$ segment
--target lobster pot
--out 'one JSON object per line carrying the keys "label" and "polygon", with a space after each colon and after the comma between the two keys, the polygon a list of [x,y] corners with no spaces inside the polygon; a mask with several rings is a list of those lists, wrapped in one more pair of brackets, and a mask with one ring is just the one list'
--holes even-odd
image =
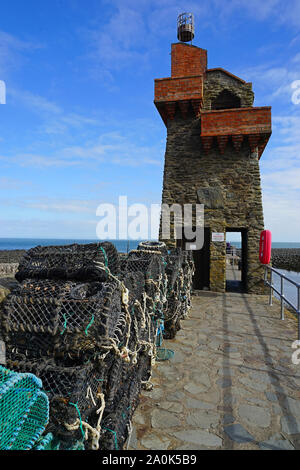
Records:
{"label": "lobster pot", "polygon": [[101,393],[103,377],[100,371],[95,368],[92,364],[76,367],[60,367],[56,365],[51,361],[41,361],[37,362],[25,361],[9,361],[10,366],[14,371],[21,372],[30,372],[34,374],[42,381],[44,390],[49,399],[50,407],[50,417],[47,431],[54,433],[56,437],[63,441],[65,447],[71,447],[73,442],[83,438],[80,427],[73,430],[68,430],[64,423],[71,424],[76,422],[80,415],[82,421],[88,422],[92,425],[97,418],[96,411],[100,406],[99,394]]}
{"label": "lobster pot", "polygon": [[167,256],[168,254],[168,250],[166,245],[164,242],[146,241],[142,241],[144,242],[140,242],[137,248],[137,250],[148,251],[152,252],[156,252],[162,255],[163,256]]}
{"label": "lobster pot", "polygon": [[76,244],[63,246],[48,246],[44,247],[40,246],[28,250],[23,258],[20,262],[18,270],[15,276],[17,280],[21,282],[25,279],[46,279],[65,280],[88,281],[97,280],[102,281],[108,278],[107,271],[117,276],[120,268],[119,255],[114,245],[109,242],[98,243],[83,245]]}
{"label": "lobster pot", "polygon": [[191,251],[183,251],[183,261],[182,266],[183,274],[182,272],[183,278],[183,285],[181,284],[180,294],[181,304],[181,318],[185,318],[191,306],[191,296],[192,286],[193,280],[194,266],[193,256]]}
{"label": "lobster pot", "polygon": [[168,311],[167,309],[164,325],[164,333],[163,335],[165,339],[174,339],[176,335],[177,331],[181,329],[180,317],[181,319],[181,305],[179,300],[177,299],[172,298],[168,300]]}
{"label": "lobster pot", "polygon": [[114,401],[112,402],[110,406],[105,408],[103,419],[101,424],[102,432],[100,440],[100,450],[119,450],[123,448],[129,434],[130,428],[130,423],[134,412],[139,402],[139,396],[143,381],[148,379],[150,366],[149,357],[147,354],[141,354],[137,364],[130,372],[127,377],[127,378],[119,389]]}
{"label": "lobster pot", "polygon": [[149,251],[139,250],[133,250],[129,253],[124,273],[124,278],[129,272],[134,273],[143,273],[144,283],[145,281],[146,306],[146,310],[155,316],[159,318],[162,314],[162,310],[161,299],[163,295],[163,291],[165,279],[165,264],[160,253],[154,253]]}
{"label": "lobster pot", "polygon": [[129,292],[129,304],[134,303],[137,299],[137,301],[142,302],[143,298],[143,293],[145,292],[146,286],[145,280],[145,276],[144,272],[140,271],[125,271],[120,273],[119,279],[122,281]]}
{"label": "lobster pot", "polygon": [[15,352],[30,357],[54,356],[59,358],[67,352],[71,355],[74,354],[78,357],[85,354],[91,354],[113,336],[118,322],[121,316],[121,289],[120,284],[116,282],[102,283],[98,282],[88,283],[81,283],[47,280],[25,280],[6,299],[2,306],[3,310],[1,320],[7,346],[7,353],[8,357]]}
{"label": "lobster pot", "polygon": [[[20,282],[1,304],[0,334],[5,342],[8,367],[21,376],[27,374],[43,385],[44,398],[50,402],[50,417],[46,435],[41,435],[42,426],[37,430],[35,440],[29,444],[37,450],[44,449],[63,450],[96,448],[95,441],[99,439],[99,449],[104,450],[122,450],[130,433],[132,416],[137,406],[142,386],[148,387],[154,357],[161,361],[169,358],[172,351],[162,348],[162,337],[174,338],[190,305],[190,294],[193,270],[192,254],[178,249],[168,251],[165,244],[160,242],[141,242],[137,249],[120,257],[110,242],[94,244],[45,247],[37,247],[28,251],[22,260],[16,277]],[[21,441],[16,441],[17,448],[23,448]],[[11,409],[15,403],[11,402],[7,410]],[[4,420],[4,427],[7,421],[8,411]]]}
{"label": "lobster pot", "polygon": [[192,280],[194,265],[191,252],[175,248],[177,249],[170,250],[166,270],[168,278],[168,283],[167,306],[165,310],[165,322],[164,337],[167,339],[171,339],[175,337],[176,333],[181,327],[180,319],[185,318],[190,307],[190,293],[192,286]]}
{"label": "lobster pot", "polygon": [[164,271],[164,265],[162,261],[160,253],[154,253],[146,251],[140,250],[132,250],[128,255],[126,265],[124,269],[125,272],[143,272],[146,279],[158,280]]}
{"label": "lobster pot", "polygon": [[183,258],[182,252],[181,250],[179,254],[169,254],[167,260],[166,272],[168,279],[168,290],[170,291],[174,288],[177,277],[178,278],[179,274],[179,270],[180,270],[182,266]]}
{"label": "lobster pot", "polygon": [[44,431],[49,421],[49,401],[46,395],[42,390],[42,383],[37,377],[29,373],[17,373],[0,366],[0,450],[28,450],[32,448],[35,443]]}

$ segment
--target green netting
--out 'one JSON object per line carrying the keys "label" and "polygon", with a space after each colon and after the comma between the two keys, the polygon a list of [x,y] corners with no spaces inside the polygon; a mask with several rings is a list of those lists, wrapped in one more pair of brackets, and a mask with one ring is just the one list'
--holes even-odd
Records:
{"label": "green netting", "polygon": [[162,361],[169,360],[174,357],[174,351],[166,348],[157,348],[157,352],[156,359],[158,361]]}
{"label": "green netting", "polygon": [[0,450],[27,450],[31,449],[37,440],[44,431],[49,419],[49,403],[47,395],[41,391],[42,383],[35,375],[28,373],[17,373],[0,366]]}
{"label": "green netting", "polygon": [[59,442],[56,442],[56,441],[52,433],[49,433],[44,436],[41,436],[36,442],[33,448],[33,450],[59,450]]}
{"label": "green netting", "polygon": [[83,442],[81,441],[77,441],[71,446],[67,448],[61,449],[61,443],[57,437],[54,437],[52,433],[49,433],[45,435],[40,437],[37,441],[32,450],[55,450],[53,451],[62,450],[85,450],[85,447]]}

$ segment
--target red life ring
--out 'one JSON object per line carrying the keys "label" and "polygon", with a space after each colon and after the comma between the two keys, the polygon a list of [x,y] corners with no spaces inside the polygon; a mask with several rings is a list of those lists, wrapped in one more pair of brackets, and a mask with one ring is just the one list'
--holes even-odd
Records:
{"label": "red life ring", "polygon": [[265,230],[261,232],[260,238],[259,255],[259,259],[262,264],[269,264],[271,259],[271,252],[272,238],[271,231],[267,230]]}

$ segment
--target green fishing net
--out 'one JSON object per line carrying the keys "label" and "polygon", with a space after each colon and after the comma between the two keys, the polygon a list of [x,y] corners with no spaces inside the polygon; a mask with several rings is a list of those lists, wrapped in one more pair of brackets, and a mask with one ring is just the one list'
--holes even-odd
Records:
{"label": "green fishing net", "polygon": [[40,437],[37,441],[33,448],[33,450],[50,450],[54,451],[61,450],[85,450],[85,447],[83,442],[81,441],[77,441],[71,446],[67,448],[62,449],[61,447],[61,443],[57,437],[54,437],[52,433],[49,433],[45,435]]}
{"label": "green fishing net", "polygon": [[173,358],[175,353],[173,350],[165,348],[160,347],[158,348],[157,349],[156,359],[159,363],[159,361],[164,361],[169,360]]}
{"label": "green fishing net", "polygon": [[0,366],[0,450],[30,450],[44,431],[49,419],[49,403],[47,395],[41,390],[42,386],[42,381],[32,374],[28,373],[17,373]]}

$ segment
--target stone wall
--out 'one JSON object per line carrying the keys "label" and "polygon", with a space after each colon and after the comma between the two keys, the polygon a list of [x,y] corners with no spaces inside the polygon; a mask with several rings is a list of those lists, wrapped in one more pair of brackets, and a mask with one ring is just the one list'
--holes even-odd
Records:
{"label": "stone wall", "polygon": [[300,248],[272,248],[272,256],[271,261],[274,268],[284,269],[297,272],[300,272]]}
{"label": "stone wall", "polygon": [[249,107],[253,106],[254,96],[252,89],[252,83],[247,83],[219,69],[214,69],[216,70],[207,71],[204,83],[204,91],[203,110],[211,111],[211,104],[214,100],[223,90],[227,90],[233,94],[239,97],[241,101],[241,107]]}
{"label": "stone wall", "polygon": [[[259,239],[261,231],[264,227],[259,165],[257,151],[252,152],[246,140],[242,143],[241,149],[237,152],[229,141],[222,156],[215,141],[209,152],[205,153],[201,143],[200,134],[200,118],[183,118],[177,114],[174,119],[167,122],[167,141],[165,157],[163,192],[162,202],[170,205],[174,203],[182,204],[187,203],[206,203],[205,212],[205,226],[210,228],[213,232],[225,232],[227,228],[233,228],[237,230],[247,229],[248,240],[247,261],[248,268],[247,281],[247,292],[262,293],[263,286],[262,282],[263,270],[258,260]],[[210,289],[216,291],[225,291],[225,264],[226,242],[210,242]],[[210,206],[207,200],[199,200],[197,193],[199,188],[203,191],[206,187],[208,191],[213,188],[220,194],[220,204],[215,208]],[[169,246],[175,246],[175,241],[173,237],[169,242]]]}
{"label": "stone wall", "polygon": [[3,277],[10,276],[14,276],[18,268],[18,263],[0,263],[0,278]]}

